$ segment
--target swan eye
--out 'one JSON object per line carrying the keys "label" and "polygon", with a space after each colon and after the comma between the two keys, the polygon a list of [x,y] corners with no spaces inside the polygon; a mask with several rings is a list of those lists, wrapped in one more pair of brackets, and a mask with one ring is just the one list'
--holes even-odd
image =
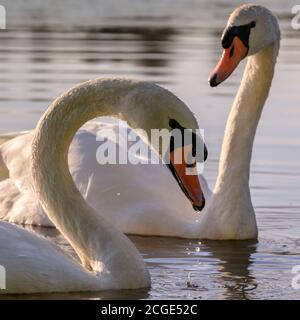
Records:
{"label": "swan eye", "polygon": [[[188,164],[191,168],[196,166],[197,162],[201,163],[205,161],[206,161],[208,154],[206,146],[201,136],[198,136],[193,130],[190,134],[192,135],[191,147],[191,157],[193,158],[189,158]],[[184,136],[186,128],[185,128],[179,124],[179,122],[174,119],[170,118],[169,121],[169,125],[172,130],[177,129],[178,129],[183,133],[182,137],[185,137]],[[172,152],[175,148],[174,142],[174,138],[175,137],[171,136],[170,143],[170,149]],[[203,154],[197,154],[197,146],[199,146],[199,151],[203,147],[204,151]],[[181,146],[182,148],[185,144],[185,142],[184,138],[183,138]],[[192,159],[195,161],[190,161]]]}
{"label": "swan eye", "polygon": [[189,168],[195,168],[197,164],[195,161],[194,163],[190,164],[186,164],[186,167]]}
{"label": "swan eye", "polygon": [[193,154],[193,152],[189,152],[187,156],[187,160],[186,167],[189,168],[195,168],[197,164],[195,157]]}
{"label": "swan eye", "polygon": [[248,24],[236,26],[232,25],[228,26],[223,33],[222,38],[222,46],[224,49],[228,49],[231,45],[233,41],[234,37],[236,37],[236,36],[242,41],[245,46],[245,47],[249,48],[249,38],[251,29],[255,27],[257,22],[253,21],[249,23]]}

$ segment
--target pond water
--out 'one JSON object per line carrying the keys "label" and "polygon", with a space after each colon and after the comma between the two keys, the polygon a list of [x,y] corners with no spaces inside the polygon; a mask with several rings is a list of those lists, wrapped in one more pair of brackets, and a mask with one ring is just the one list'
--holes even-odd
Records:
{"label": "pond water", "polygon": [[[0,31],[0,133],[31,129],[54,98],[76,83],[101,76],[124,76],[153,81],[169,89],[182,99],[196,115],[201,128],[205,128],[205,139],[210,152],[204,173],[212,188],[216,175],[220,149],[226,119],[241,78],[243,63],[226,82],[216,89],[211,89],[207,83],[207,76],[221,54],[220,37],[229,13],[242,2],[238,1],[155,0],[151,1],[142,0],[104,1],[95,0],[77,1],[64,0],[56,1],[19,0],[9,1],[1,1],[7,11],[7,30]],[[300,264],[300,101],[299,93],[300,73],[300,32],[291,28],[291,9],[294,1],[258,1],[273,11],[279,18],[282,35],[280,54],[270,95],[264,110],[255,141],[251,171],[251,191],[258,222],[259,232],[259,241],[224,242],[188,240],[154,237],[131,237],[143,255],[152,276],[152,286],[149,290],[53,295],[15,296],[15,298],[79,298],[102,299],[110,298],[181,299],[300,299],[300,291],[292,288],[292,267]],[[41,229],[35,231],[57,238],[55,231]]]}

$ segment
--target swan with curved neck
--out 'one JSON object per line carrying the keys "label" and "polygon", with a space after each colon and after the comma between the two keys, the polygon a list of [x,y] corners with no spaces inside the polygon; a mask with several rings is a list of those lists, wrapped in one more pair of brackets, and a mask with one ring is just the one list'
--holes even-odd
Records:
{"label": "swan with curved neck", "polygon": [[[174,236],[189,238],[232,239],[251,239],[257,237],[257,226],[249,188],[249,176],[251,155],[255,133],[262,110],[270,89],[279,48],[280,34],[278,23],[270,11],[260,6],[252,5],[245,5],[236,9],[231,15],[222,38],[223,56],[210,78],[210,85],[216,86],[227,78],[243,58],[249,56],[242,81],[234,102],[227,122],[220,160],[218,178],[213,192],[200,216],[193,211],[181,191],[164,168],[157,166],[158,177],[156,186],[154,181],[153,189],[159,189],[159,195],[154,195],[155,190],[150,193],[156,201],[165,197],[170,205],[170,210],[159,210],[150,206],[150,210],[144,214],[123,217],[122,206],[113,213],[105,212],[100,205],[92,205],[100,209],[102,215],[109,215],[110,222],[124,232],[149,235]],[[56,119],[56,125],[51,134],[44,127],[44,133],[39,135],[40,147],[42,148],[45,162],[40,164],[43,172],[47,172],[46,177],[41,178],[37,189],[47,201],[50,193],[56,201],[66,193],[66,203],[51,203],[50,211],[54,213],[66,208],[66,217],[70,217],[71,221],[85,221],[85,217],[72,216],[68,207],[77,198],[83,203],[81,196],[75,188],[67,169],[66,161],[68,146],[73,135],[82,123],[95,116],[108,115],[124,119],[134,128],[143,128],[148,132],[153,128],[169,128],[169,115],[184,127],[193,129],[197,128],[196,121],[187,107],[177,99],[162,89],[145,83],[115,80],[98,80],[77,87],[65,95],[67,107],[48,119]],[[69,219],[50,214],[49,218],[55,223],[61,223],[61,231],[72,233],[68,228]],[[155,169],[146,182],[155,180]],[[56,141],[55,148],[46,147],[52,140]],[[53,190],[53,194],[46,191],[52,184]],[[99,184],[94,184],[93,189],[100,188]],[[101,110],[95,110],[101,102]],[[57,155],[52,155],[53,150],[57,151]],[[49,167],[53,169],[49,176]],[[101,90],[97,85],[101,82]],[[62,142],[60,137],[66,137]],[[168,195],[162,192],[168,190]],[[162,189],[157,188],[160,183]]]}
{"label": "swan with curved neck", "polygon": [[[37,126],[32,146],[32,174],[34,185],[34,189],[49,218],[62,234],[71,244],[81,259],[84,265],[94,271],[93,258],[98,263],[99,259],[98,254],[103,255],[105,251],[110,260],[121,259],[119,264],[123,266],[122,259],[131,261],[131,258],[121,245],[124,240],[123,236],[119,238],[114,228],[107,227],[104,219],[88,205],[75,185],[68,167],[68,150],[75,133],[84,123],[93,118],[109,114],[112,110],[122,118],[126,116],[133,105],[138,105],[141,92],[147,91],[149,99],[148,105],[143,104],[143,108],[148,107],[151,111],[155,110],[156,97],[161,97],[163,91],[164,101],[159,100],[169,112],[169,116],[175,116],[181,113],[188,116],[181,117],[181,121],[185,120],[188,127],[197,125],[193,116],[186,112],[187,107],[177,98],[165,90],[151,83],[126,80],[97,79],[78,85],[56,100],[44,115]],[[166,128],[168,119],[158,116],[151,119],[153,124],[149,126],[149,119],[145,124],[145,118],[133,117],[129,119],[131,127],[142,127],[149,131],[153,128]],[[109,254],[113,249],[116,253],[114,257]],[[117,250],[118,246],[123,250]]]}
{"label": "swan with curved neck", "polygon": [[[31,171],[34,191],[51,221],[70,244],[81,261],[81,265],[64,256],[47,241],[8,223],[0,223],[1,231],[0,235],[1,245],[5,243],[5,247],[0,247],[0,263],[8,270],[7,279],[7,289],[0,293],[10,293],[17,292],[22,293],[97,290],[108,289],[123,289],[149,287],[150,279],[142,258],[130,240],[104,217],[89,206],[75,185],[69,170],[68,161],[68,151],[73,137],[78,129],[87,121],[98,116],[105,115],[112,110],[121,117],[125,117],[134,102],[139,101],[141,92],[146,91],[149,98],[148,105],[142,104],[152,110],[156,107],[156,98],[163,96],[164,107],[172,117],[182,116],[181,121],[188,127],[197,126],[195,119],[184,104],[172,94],[156,85],[151,83],[128,80],[97,79],[76,86],[54,101],[38,123],[33,139],[31,151]],[[144,122],[144,118],[131,117],[130,126],[142,126],[146,129],[165,127],[170,119],[158,116],[152,118],[152,126],[148,127]]]}

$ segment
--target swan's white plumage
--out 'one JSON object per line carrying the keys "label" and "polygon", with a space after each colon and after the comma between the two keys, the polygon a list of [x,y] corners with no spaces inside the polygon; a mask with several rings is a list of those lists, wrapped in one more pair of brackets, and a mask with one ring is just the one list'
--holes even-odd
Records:
{"label": "swan's white plumage", "polygon": [[[69,153],[69,166],[75,183],[89,204],[104,215],[108,214],[110,222],[124,232],[131,234],[180,236],[184,237],[190,234],[196,221],[199,217],[199,213],[195,212],[177,184],[166,166],[162,164],[147,165],[143,164],[135,165],[130,164],[124,165],[100,165],[96,159],[96,153],[101,141],[95,141],[101,136],[101,132],[105,132],[107,137],[108,129],[118,135],[119,120],[106,118],[88,122],[78,131],[72,142]],[[19,224],[31,224],[45,226],[53,226],[35,196],[31,186],[31,178],[29,172],[29,166],[24,167],[24,163],[29,163],[33,131],[13,139],[0,146],[0,151],[10,174],[10,178],[0,182],[0,217],[4,220]],[[200,177],[205,197],[209,199],[210,191],[204,178]],[[132,129],[127,128],[127,134],[134,134]],[[138,156],[132,153],[131,156],[136,158]],[[145,153],[144,158],[150,160]]]}
{"label": "swan's white plumage", "polygon": [[56,292],[88,291],[103,290],[105,288],[95,273],[87,272],[80,264],[57,248],[51,242],[36,234],[6,222],[0,222],[0,265],[4,266],[6,270],[6,290],[0,290],[0,294],[19,293]]}
{"label": "swan's white plumage", "polygon": [[[60,129],[60,119],[64,115],[64,121],[75,121],[78,116],[81,120],[68,130],[63,127],[64,133],[70,138],[82,123],[90,119],[92,114],[85,118],[79,108],[75,113],[71,101],[81,102],[81,108],[88,99],[90,111],[96,116],[107,115],[126,117],[132,116],[133,127],[142,127],[149,131],[154,124],[167,118],[156,112],[152,117],[153,110],[167,108],[176,117],[182,116],[187,121],[183,125],[190,128],[196,127],[194,118],[185,105],[173,96],[168,94],[152,84],[114,80],[98,80],[79,86],[57,99],[39,125],[35,140],[34,161],[35,189],[51,220],[69,242],[82,262],[83,267],[64,254],[46,240],[4,222],[0,222],[0,263],[13,273],[7,275],[10,292],[68,291],[95,290],[109,288],[133,288],[149,286],[150,282],[144,263],[131,243],[115,227],[129,233],[155,234],[196,238],[225,239],[248,239],[257,237],[256,221],[249,190],[249,172],[252,146],[258,121],[271,84],[278,51],[280,34],[276,20],[266,9],[256,6],[242,6],[231,17],[229,22],[243,24],[256,19],[257,27],[251,36],[250,43],[258,39],[264,40],[255,42],[255,48],[261,52],[251,52],[241,86],[230,115],[223,144],[219,176],[210,202],[200,215],[195,213],[168,171],[164,166],[147,166],[146,170],[139,166],[125,166],[109,171],[95,163],[95,129],[100,124],[90,123],[77,134],[69,154],[70,167],[76,184],[91,205],[102,210],[97,214],[82,201],[70,178],[52,162],[56,155],[46,147],[56,141],[55,147],[66,149],[57,133]],[[4,215],[12,222],[20,219],[24,222],[36,221],[45,222],[45,217],[31,188],[31,179],[23,164],[30,165],[26,160],[31,152],[28,146],[33,138],[30,134],[10,140],[1,146],[0,166],[5,175],[5,162],[9,170],[10,178],[1,182],[0,191],[7,192],[7,197],[2,196],[0,200]],[[143,104],[143,111],[148,111],[149,118],[135,111],[132,106]],[[58,165],[63,169],[67,168],[65,159],[58,156]],[[63,103],[69,112],[63,115],[56,106]],[[52,133],[49,137],[46,128],[53,119]],[[93,109],[100,102],[103,108],[94,113]],[[138,200],[131,198],[132,189],[138,195]],[[97,90],[98,86],[108,91],[106,95]],[[27,206],[32,210],[32,217],[28,216]],[[61,172],[60,184],[54,184]],[[114,114],[110,114],[111,103],[114,107]],[[42,158],[49,151],[50,159]],[[166,123],[161,123],[159,128],[166,127]],[[25,268],[20,267],[25,259]],[[49,167],[50,179],[46,174]],[[34,258],[40,254],[40,261]],[[109,207],[109,211],[101,209]],[[117,86],[117,96],[114,91]]]}
{"label": "swan's white plumage", "polygon": [[[0,222],[0,265],[5,267],[6,273],[6,289],[0,290],[0,294],[5,294],[22,293],[26,294],[31,293],[93,291],[99,291],[109,289],[132,289],[150,286],[150,280],[146,270],[142,278],[139,272],[135,273],[135,270],[127,269],[128,280],[125,286],[120,286],[119,278],[114,276],[114,272],[89,271],[80,264],[80,262],[47,239],[32,232],[15,225],[5,222]],[[121,271],[122,267],[116,265]],[[112,253],[114,248],[111,247]]]}

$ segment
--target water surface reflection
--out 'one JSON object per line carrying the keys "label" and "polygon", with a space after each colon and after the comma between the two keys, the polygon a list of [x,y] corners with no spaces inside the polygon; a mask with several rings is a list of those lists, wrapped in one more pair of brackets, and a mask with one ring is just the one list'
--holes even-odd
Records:
{"label": "water surface reflection", "polygon": [[[205,168],[205,175],[212,187],[216,175],[221,142],[226,118],[235,93],[240,81],[243,65],[218,90],[212,90],[207,84],[207,76],[221,53],[220,36],[229,12],[241,2],[220,0],[205,1],[185,0],[123,0],[121,5],[117,1],[90,0],[88,8],[84,1],[54,0],[50,2],[29,0],[2,0],[8,11],[8,29],[0,32],[0,132],[9,132],[34,128],[37,121],[54,98],[76,83],[100,76],[124,76],[157,82],[178,95],[194,112],[201,127],[205,129],[205,136],[210,155]],[[300,138],[299,80],[300,68],[300,31],[292,30],[290,25],[292,1],[255,1],[267,6],[278,15],[282,32],[281,50],[270,95],[261,120],[254,147],[251,174],[251,193],[257,216],[260,236],[258,242],[218,242],[146,237],[131,237],[143,254],[152,275],[152,287],[148,290],[57,295],[19,296],[14,298],[79,298],[102,299],[114,298],[169,299],[175,298],[208,299],[214,298],[251,299],[283,298],[300,299],[300,293],[291,287],[291,268],[300,262],[299,238],[300,228]],[[49,236],[67,250],[71,250],[53,230],[41,230],[44,235]]]}

